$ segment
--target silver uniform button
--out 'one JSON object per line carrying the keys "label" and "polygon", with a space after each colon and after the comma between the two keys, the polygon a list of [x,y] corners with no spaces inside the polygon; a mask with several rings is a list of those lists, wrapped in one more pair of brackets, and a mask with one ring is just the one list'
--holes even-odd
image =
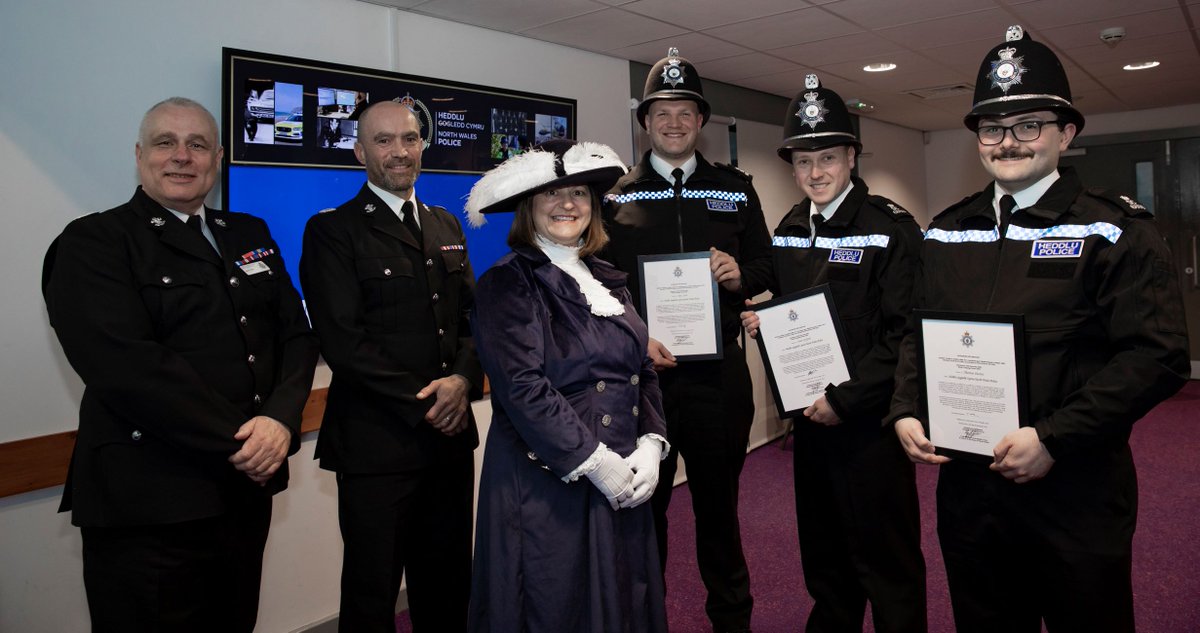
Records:
{"label": "silver uniform button", "polygon": [[428,268],[432,268],[433,264],[433,260],[431,259],[427,259],[424,265]]}
{"label": "silver uniform button", "polygon": [[607,414],[604,414],[601,419],[601,425],[605,427],[609,427],[611,425],[612,419],[611,415]]}
{"label": "silver uniform button", "polygon": [[391,276],[392,272],[390,268],[384,268],[383,272],[385,276]]}
{"label": "silver uniform button", "polygon": [[168,284],[172,283],[172,278],[169,276],[163,276],[161,281],[165,284]]}
{"label": "silver uniform button", "polygon": [[640,376],[638,375],[633,375],[630,379],[630,383],[635,386],[639,384],[640,380]]}
{"label": "silver uniform button", "polygon": [[443,337],[445,333],[444,329],[440,328],[439,328],[437,332],[437,333],[439,337]]}
{"label": "silver uniform button", "polygon": [[262,399],[260,395],[256,394],[255,394],[253,398],[254,403],[257,405],[262,403]]}
{"label": "silver uniform button", "polygon": [[532,461],[537,461],[538,457],[537,456],[534,452],[530,451],[527,454],[528,459]]}
{"label": "silver uniform button", "polygon": [[140,430],[134,430],[131,434],[131,439],[135,441],[139,441],[142,437],[142,434]]}
{"label": "silver uniform button", "polygon": [[248,324],[248,320],[246,316],[241,316],[239,319],[239,323],[243,326],[245,326]]}
{"label": "silver uniform button", "polygon": [[230,277],[229,282],[230,286],[234,287],[238,287],[240,285],[240,281],[235,277]]}
{"label": "silver uniform button", "polygon": [[444,370],[448,369],[448,365],[445,361],[441,364],[441,368]]}
{"label": "silver uniform button", "polygon": [[255,355],[251,354],[252,355],[249,355],[247,359],[248,363],[252,364],[256,361]]}
{"label": "silver uniform button", "polygon": [[632,407],[632,414],[635,416],[639,415],[639,407],[635,405],[635,406]]}
{"label": "silver uniform button", "polygon": [[439,299],[439,297],[438,293],[434,293],[431,298],[432,302],[436,303]]}
{"label": "silver uniform button", "polygon": [[599,381],[596,385],[595,387],[596,391],[600,393],[604,392],[606,387],[606,383],[603,381]]}

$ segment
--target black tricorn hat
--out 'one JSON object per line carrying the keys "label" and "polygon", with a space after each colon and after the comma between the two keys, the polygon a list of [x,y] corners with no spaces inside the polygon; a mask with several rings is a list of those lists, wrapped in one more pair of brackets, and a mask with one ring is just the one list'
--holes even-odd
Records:
{"label": "black tricorn hat", "polygon": [[478,227],[485,223],[484,214],[514,211],[517,201],[548,189],[586,184],[601,193],[611,188],[626,171],[624,164],[614,150],[600,143],[575,141],[570,139],[555,139],[538,144],[526,152],[513,156],[483,175],[472,188],[466,204],[468,220],[472,226]]}
{"label": "black tricorn hat", "polygon": [[702,119],[702,126],[707,123],[711,109],[704,97],[700,75],[694,66],[687,59],[680,57],[677,48],[672,47],[668,50],[668,55],[653,66],[647,76],[642,100],[637,107],[637,118],[640,125],[645,128],[645,118],[650,105],[654,100],[691,100],[697,103]]}
{"label": "black tricorn hat", "polygon": [[1052,50],[1029,37],[1021,26],[1011,26],[1007,29],[1005,42],[991,49],[980,66],[974,93],[973,108],[964,118],[964,125],[974,131],[982,117],[1004,117],[1021,113],[1042,110],[1053,110],[1065,121],[1076,124],[1077,135],[1084,127],[1084,117],[1073,105],[1069,83],[1061,62]]}
{"label": "black tricorn hat", "polygon": [[850,115],[841,97],[835,92],[821,86],[817,75],[811,74],[805,76],[806,89],[796,95],[787,108],[784,124],[784,138],[777,154],[787,162],[792,163],[792,150],[813,151],[840,145],[853,146],[858,154],[863,146],[855,135]]}

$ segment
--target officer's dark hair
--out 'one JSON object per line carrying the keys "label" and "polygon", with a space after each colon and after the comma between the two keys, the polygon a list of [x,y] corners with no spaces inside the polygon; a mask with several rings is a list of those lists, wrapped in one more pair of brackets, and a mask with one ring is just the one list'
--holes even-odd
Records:
{"label": "officer's dark hair", "polygon": [[[516,206],[515,214],[507,240],[508,245],[512,248],[523,246],[537,248],[537,233],[533,218],[533,198],[539,191],[522,198]],[[591,208],[591,215],[588,227],[584,230],[578,256],[582,258],[600,251],[608,243],[609,239],[601,218],[600,196],[594,187],[588,186]]]}

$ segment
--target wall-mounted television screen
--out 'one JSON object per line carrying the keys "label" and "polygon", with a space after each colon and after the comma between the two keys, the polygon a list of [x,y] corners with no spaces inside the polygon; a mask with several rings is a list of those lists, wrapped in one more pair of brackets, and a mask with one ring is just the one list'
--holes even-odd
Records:
{"label": "wall-mounted television screen", "polygon": [[[297,273],[304,225],[313,214],[351,199],[366,181],[366,173],[354,154],[359,114],[366,105],[383,100],[397,100],[416,112],[424,142],[422,173],[416,184],[417,195],[424,203],[442,206],[462,220],[465,198],[481,173],[533,145],[552,138],[575,138],[577,101],[571,99],[291,57],[226,48],[223,52],[223,145],[226,149],[223,179],[226,208],[265,218],[293,276]],[[478,230],[464,225],[471,262],[477,277],[509,249],[505,243],[512,214],[497,214]]]}

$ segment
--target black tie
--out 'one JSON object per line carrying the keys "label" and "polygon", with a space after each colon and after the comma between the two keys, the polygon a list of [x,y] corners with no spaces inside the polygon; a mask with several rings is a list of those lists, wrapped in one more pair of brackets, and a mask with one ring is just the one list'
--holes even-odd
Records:
{"label": "black tie", "polygon": [[679,197],[681,195],[683,187],[683,177],[684,173],[681,168],[677,168],[672,171],[672,175],[674,180],[673,187],[673,193],[675,197]]}
{"label": "black tie", "polygon": [[202,225],[203,223],[199,215],[190,215],[186,221],[187,226],[191,229],[195,231],[195,233],[203,237]]}
{"label": "black tie", "polygon": [[815,246],[815,242],[819,228],[823,223],[824,219],[823,214],[817,213],[810,215],[811,225],[810,236]]}
{"label": "black tie", "polygon": [[999,202],[1000,218],[999,234],[1002,239],[1005,235],[1014,210],[1017,206],[1014,197],[1006,194],[1002,196]]}
{"label": "black tie", "polygon": [[407,201],[403,204],[402,211],[402,222],[408,229],[413,236],[419,243],[422,242],[422,233],[415,216],[415,207],[411,201]]}

